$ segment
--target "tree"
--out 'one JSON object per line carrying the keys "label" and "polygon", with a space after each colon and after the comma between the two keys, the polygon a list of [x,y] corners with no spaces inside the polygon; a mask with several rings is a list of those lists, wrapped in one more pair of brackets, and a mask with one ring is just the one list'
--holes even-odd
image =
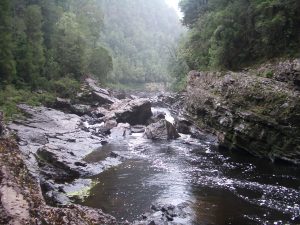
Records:
{"label": "tree", "polygon": [[97,47],[99,48],[94,49],[90,58],[89,62],[88,71],[95,75],[98,78],[102,81],[107,81],[107,77],[110,71],[111,72],[113,68],[113,65],[112,58],[109,53],[106,49],[102,47]]}
{"label": "tree", "polygon": [[75,14],[70,12],[65,12],[62,16],[58,22],[56,28],[55,52],[55,57],[56,61],[60,63],[60,72],[63,76],[70,75],[79,80],[85,70],[85,59],[86,43],[83,34],[79,28],[79,25]]}
{"label": "tree", "polygon": [[0,58],[0,85],[2,85],[6,83],[10,83],[14,78],[16,74],[16,64],[13,55],[13,44],[11,28],[11,22],[12,20],[10,12],[11,12],[10,1],[11,0],[1,0],[0,3]]}
{"label": "tree", "polygon": [[39,78],[43,73],[43,69],[45,61],[44,52],[43,40],[42,25],[42,17],[41,8],[37,5],[31,5],[26,8],[24,20],[25,20],[26,29],[25,31],[27,39],[26,46],[26,53],[24,61],[24,68],[23,77],[24,81],[30,84],[33,88],[37,88]]}

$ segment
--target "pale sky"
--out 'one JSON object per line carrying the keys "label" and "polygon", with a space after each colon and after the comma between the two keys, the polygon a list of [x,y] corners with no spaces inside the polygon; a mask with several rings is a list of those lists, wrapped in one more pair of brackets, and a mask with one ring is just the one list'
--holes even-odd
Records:
{"label": "pale sky", "polygon": [[178,4],[180,0],[165,0],[169,6],[175,9],[178,14],[181,19],[183,15],[182,14],[178,6]]}

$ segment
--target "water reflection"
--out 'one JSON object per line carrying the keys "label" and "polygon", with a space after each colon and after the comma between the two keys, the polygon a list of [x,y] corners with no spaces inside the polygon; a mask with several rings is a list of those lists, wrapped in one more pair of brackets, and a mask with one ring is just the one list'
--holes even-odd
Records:
{"label": "water reflection", "polygon": [[182,221],[181,224],[215,224],[219,225],[226,224],[285,224],[290,223],[295,224],[300,223],[300,190],[300,168],[295,166],[282,164],[272,164],[265,160],[255,158],[249,155],[238,154],[234,152],[218,151],[212,143],[197,140],[183,134],[179,140],[171,141],[152,141],[144,139],[141,134],[134,134],[128,139],[111,143],[85,157],[87,162],[95,162],[108,159],[112,151],[122,158],[122,163],[110,168],[97,176],[91,177],[95,184],[90,190],[91,195],[80,201],[81,204],[102,209],[119,219],[132,221],[140,218],[143,213],[150,211],[150,207],[152,203],[169,204],[175,204],[188,203],[190,211],[188,220]]}

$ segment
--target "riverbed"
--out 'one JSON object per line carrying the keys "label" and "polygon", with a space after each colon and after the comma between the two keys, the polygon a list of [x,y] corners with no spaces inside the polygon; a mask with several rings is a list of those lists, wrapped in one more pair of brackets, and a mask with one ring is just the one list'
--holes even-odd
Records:
{"label": "riverbed", "polygon": [[[219,149],[214,138],[193,139],[190,135],[180,134],[180,138],[176,140],[155,141],[144,138],[142,133],[134,133],[126,137],[118,138],[111,138],[109,142],[85,157],[85,161],[90,164],[101,162],[110,166],[101,173],[75,181],[65,186],[65,190],[75,202],[83,205],[101,209],[105,212],[115,216],[118,220],[131,222],[158,218],[162,219],[160,207],[169,206],[180,208],[180,212],[165,220],[172,224],[214,224],[218,225],[227,224],[295,224],[300,223],[300,171],[299,167],[282,162],[273,163],[267,160],[256,158],[244,152],[235,152]],[[170,112],[165,108],[157,108],[152,111],[163,111],[171,122],[173,118]]]}

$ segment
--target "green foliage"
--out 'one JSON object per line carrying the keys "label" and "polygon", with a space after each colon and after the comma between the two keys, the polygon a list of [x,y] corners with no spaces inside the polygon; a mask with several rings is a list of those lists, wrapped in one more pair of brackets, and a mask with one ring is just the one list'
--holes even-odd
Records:
{"label": "green foliage", "polygon": [[42,28],[42,19],[41,8],[37,5],[31,5],[26,8],[25,12],[25,16],[24,18],[26,29],[25,31],[27,39],[27,43],[25,57],[23,62],[24,64],[24,70],[20,74],[25,82],[30,84],[33,88],[37,88],[38,78],[42,74],[42,70],[44,66],[45,60],[44,55],[43,38],[43,34],[41,30]]}
{"label": "green foliage", "polygon": [[[100,38],[101,30],[103,27],[103,17],[102,10],[95,0],[71,0],[54,1],[42,0],[1,0],[0,5],[0,81],[1,109],[4,110],[7,116],[11,117],[18,112],[16,104],[22,102],[34,105],[41,103],[46,103],[56,96],[67,97],[73,98],[80,86],[79,83],[84,74],[95,73],[100,80],[105,80],[109,72],[112,68],[112,60],[108,51],[101,46]],[[44,94],[36,94],[37,91]]]}
{"label": "green foliage", "polygon": [[80,82],[68,77],[65,77],[58,80],[51,81],[50,90],[51,92],[60,97],[67,98],[75,98],[76,95],[80,89]]}
{"label": "green foliage", "polygon": [[18,109],[17,105],[23,103],[34,106],[38,106],[42,104],[44,104],[48,105],[54,102],[55,98],[56,97],[52,94],[47,92],[39,93],[32,92],[29,90],[23,89],[17,90],[14,86],[8,85],[2,90],[0,90],[0,107],[2,112],[3,110],[6,120],[11,119],[19,118],[21,114],[20,110]]}
{"label": "green foliage", "polygon": [[280,0],[255,0],[251,1],[245,0],[182,0],[180,5],[184,14],[183,23],[190,28],[189,34],[181,50],[183,57],[190,69],[206,70],[211,69],[226,69],[235,70],[262,60],[282,56],[299,54],[300,44],[300,2],[296,0],[278,1]]}
{"label": "green foliage", "polygon": [[112,71],[113,67],[112,57],[111,57],[109,53],[106,49],[102,47],[98,47],[93,50],[89,62],[88,71],[95,75],[97,77],[102,81],[106,81],[107,79],[108,74]]}
{"label": "green foliage", "polygon": [[10,0],[1,0],[0,5],[0,85],[3,85],[12,81],[16,73],[16,67],[15,62],[12,51],[13,47],[11,28],[11,20],[12,18],[9,12],[10,12]]}
{"label": "green foliage", "polygon": [[134,83],[137,85],[147,82],[166,82],[171,80],[167,69],[169,57],[169,47],[175,44],[181,31],[179,20],[174,10],[170,9],[163,0],[153,0],[149,1],[141,0],[99,0],[104,14],[104,28],[101,39],[104,45],[108,47],[113,57],[113,71],[107,82],[114,83],[112,82],[127,84]]}

